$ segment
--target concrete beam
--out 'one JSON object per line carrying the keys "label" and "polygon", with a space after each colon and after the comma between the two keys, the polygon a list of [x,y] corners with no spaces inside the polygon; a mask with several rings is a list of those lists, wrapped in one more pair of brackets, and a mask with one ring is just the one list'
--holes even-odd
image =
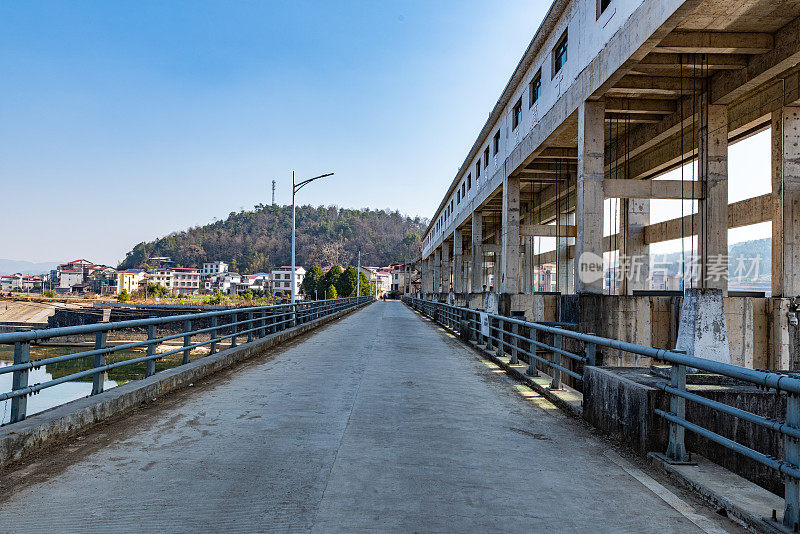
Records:
{"label": "concrete beam", "polygon": [[685,79],[681,84],[681,79],[676,77],[657,77],[649,76],[627,75],[620,79],[609,91],[614,94],[621,93],[635,95],[655,95],[676,96],[682,94],[687,94],[691,92],[691,83],[687,84]]}
{"label": "concrete beam", "polygon": [[[651,53],[639,62],[632,70],[638,73],[658,75],[680,76],[681,72],[686,76],[691,76],[695,70],[701,70],[700,65],[690,56],[680,54],[662,53]],[[702,68],[710,71],[725,70],[737,70],[746,67],[748,63],[748,56],[743,54],[707,54]]]}
{"label": "concrete beam", "polygon": [[606,114],[614,113],[637,114],[649,114],[666,115],[674,113],[677,110],[675,102],[671,100],[661,99],[606,98],[605,101],[605,108]]}
{"label": "concrete beam", "polygon": [[696,54],[763,54],[770,51],[774,45],[773,35],[769,33],[747,32],[719,32],[697,31],[673,31],[663,39],[655,48],[654,52],[662,52]]}
{"label": "concrete beam", "polygon": [[758,56],[751,58],[746,67],[738,71],[715,74],[712,78],[710,91],[711,95],[711,102],[715,104],[728,104],[751,91],[777,77],[782,73],[797,66],[800,61],[800,17],[781,28],[774,36],[774,47],[770,47]]}
{"label": "concrete beam", "polygon": [[[728,208],[728,229],[751,225],[772,220],[773,199],[771,193],[740,201],[730,204]],[[699,215],[690,215],[648,225],[644,229],[644,244],[650,244],[697,235]]]}
{"label": "concrete beam", "polygon": [[577,233],[575,225],[568,225],[560,226],[548,224],[526,224],[520,226],[520,236],[526,236],[549,237],[576,237]]}
{"label": "concrete beam", "polygon": [[539,159],[571,159],[577,161],[577,148],[569,147],[547,147],[536,157]]}
{"label": "concrete beam", "polygon": [[[692,191],[692,184],[678,180],[638,180],[616,179],[606,179],[604,187],[605,198],[627,198],[650,199],[678,199],[689,198]],[[703,183],[694,182],[694,199],[704,198],[705,189]]]}

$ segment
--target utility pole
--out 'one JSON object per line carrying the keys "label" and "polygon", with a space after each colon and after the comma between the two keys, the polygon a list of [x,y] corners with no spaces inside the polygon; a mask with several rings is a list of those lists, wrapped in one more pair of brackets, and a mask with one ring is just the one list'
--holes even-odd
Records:
{"label": "utility pole", "polygon": [[357,272],[357,297],[360,297],[360,269],[361,257],[361,253],[360,249],[358,253]]}
{"label": "utility pole", "polygon": [[295,238],[296,232],[296,208],[295,197],[297,192],[303,187],[309,183],[318,179],[333,175],[333,173],[328,173],[296,183],[295,178],[295,173],[293,170],[292,175],[292,227],[291,258],[291,304],[295,305],[296,295],[296,242]]}
{"label": "utility pole", "polygon": [[275,203],[275,199],[276,185],[276,180],[272,180],[272,204],[274,207]]}

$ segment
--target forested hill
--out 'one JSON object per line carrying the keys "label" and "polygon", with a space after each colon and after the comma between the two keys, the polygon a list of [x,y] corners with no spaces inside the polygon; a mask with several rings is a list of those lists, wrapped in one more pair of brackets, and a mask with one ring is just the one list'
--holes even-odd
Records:
{"label": "forested hill", "polygon": [[[146,266],[148,257],[170,256],[177,266],[201,266],[203,262],[220,260],[230,263],[230,270],[243,273],[266,272],[272,267],[291,264],[291,206],[257,205],[254,210],[231,213],[225,220],[175,233],[151,242],[137,244],[121,263],[119,268],[134,268]],[[297,264],[307,267],[312,264],[326,265],[355,263],[358,251],[362,250],[362,265],[382,265],[412,259],[419,254],[419,240],[428,222],[418,217],[413,219],[396,212],[380,210],[301,206],[297,208]]]}

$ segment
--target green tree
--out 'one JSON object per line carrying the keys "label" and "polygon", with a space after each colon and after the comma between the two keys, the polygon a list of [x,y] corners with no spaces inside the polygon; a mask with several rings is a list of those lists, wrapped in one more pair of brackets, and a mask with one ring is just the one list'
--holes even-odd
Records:
{"label": "green tree", "polygon": [[372,291],[372,286],[366,276],[363,272],[359,272],[360,294],[361,296],[370,295]]}
{"label": "green tree", "polygon": [[321,284],[325,273],[323,271],[318,265],[313,265],[307,272],[301,284],[301,292],[309,298],[314,298],[316,293],[322,293],[325,287]]}
{"label": "green tree", "polygon": [[343,272],[340,266],[334,264],[329,270],[323,277],[322,283],[323,287],[327,287],[332,285],[337,288],[339,281],[339,279]]}
{"label": "green tree", "polygon": [[336,285],[337,293],[343,297],[356,296],[356,285],[359,278],[359,273],[356,267],[350,266],[349,265],[339,277],[338,284]]}
{"label": "green tree", "polygon": [[327,290],[326,293],[326,298],[329,299],[333,299],[337,298],[337,292],[335,287],[333,284],[329,285]]}
{"label": "green tree", "polygon": [[131,297],[127,290],[123,289],[119,294],[117,297],[117,301],[121,303],[125,303],[130,301]]}

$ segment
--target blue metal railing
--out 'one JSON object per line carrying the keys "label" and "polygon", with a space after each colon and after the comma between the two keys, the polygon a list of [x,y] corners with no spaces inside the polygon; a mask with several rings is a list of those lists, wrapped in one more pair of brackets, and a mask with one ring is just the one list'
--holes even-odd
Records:
{"label": "blue metal railing", "polygon": [[[606,347],[670,363],[670,383],[657,385],[668,395],[670,402],[669,412],[655,408],[654,412],[668,422],[669,436],[666,456],[669,460],[679,462],[688,460],[683,431],[687,430],[777,471],[784,476],[785,506],[783,524],[796,531],[800,523],[800,380],[797,376],[743,367],[714,361],[677,351],[649,347],[569,330],[561,327],[522,320],[412,297],[405,297],[403,302],[453,331],[461,331],[461,321],[466,321],[470,341],[485,346],[486,350],[495,350],[500,354],[510,350],[510,363],[517,363],[518,355],[526,355],[529,365],[528,374],[536,376],[536,362],[548,368],[553,376],[551,387],[560,388],[561,372],[581,381],[582,375],[564,366],[561,357],[587,365],[595,365],[597,347]],[[736,379],[786,394],[786,417],[783,423],[712,400],[688,391],[686,387],[687,367]],[[784,459],[780,460],[760,452],[712,431],[686,419],[686,400],[779,433],[784,437],[785,452]],[[583,355],[562,349],[565,338],[584,343]],[[553,335],[553,344],[549,345],[539,340],[542,334]],[[546,353],[552,355],[552,359],[545,358]],[[545,354],[537,354],[539,348]]]}
{"label": "blue metal railing", "polygon": [[[246,336],[247,342],[342,311],[356,307],[373,300],[371,296],[365,296],[271,306],[261,306],[133,320],[15,332],[0,335],[0,344],[14,344],[14,364],[0,368],[0,374],[12,373],[12,390],[0,393],[0,401],[11,400],[10,424],[26,418],[27,397],[47,388],[89,376],[93,377],[92,396],[103,392],[103,373],[115,368],[146,363],[145,377],[153,376],[156,360],[175,354],[182,353],[181,365],[189,363],[192,349],[210,345],[210,354],[216,353],[220,341],[230,339],[230,347],[237,347],[237,337]],[[30,342],[83,334],[95,334],[94,349],[30,361]],[[88,357],[94,358],[91,368],[37,384],[28,385],[29,371],[46,365]],[[147,339],[113,346],[106,346],[108,332],[146,327]],[[106,364],[106,356],[112,353],[146,346],[146,356]],[[182,338],[183,346],[157,354],[155,349],[160,343]],[[177,326],[180,331],[172,334],[157,336],[158,327]],[[207,320],[211,323],[208,327],[192,329],[192,324]],[[192,342],[192,337],[208,333],[208,339]],[[220,325],[220,318],[228,320]]]}

